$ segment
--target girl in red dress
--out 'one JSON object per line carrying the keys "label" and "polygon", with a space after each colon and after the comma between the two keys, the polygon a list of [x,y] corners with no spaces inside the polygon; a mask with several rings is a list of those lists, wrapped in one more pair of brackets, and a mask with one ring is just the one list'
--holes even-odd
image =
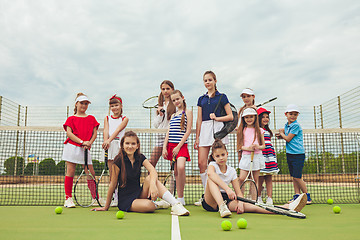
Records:
{"label": "girl in red dress", "polygon": [[[97,131],[99,124],[94,116],[85,114],[88,106],[91,103],[86,95],[82,93],[78,93],[75,102],[74,115],[69,117],[68,118],[63,126],[67,134],[67,138],[65,142],[62,159],[66,161],[67,170],[64,183],[65,193],[65,200],[64,207],[73,208],[75,205],[72,199],[72,192],[73,180],[75,173],[76,164],[84,164],[84,149],[88,149],[88,161],[90,173],[95,177],[95,172],[93,168],[90,152],[91,147],[97,136]],[[94,180],[88,180],[88,186],[95,199],[96,186]]]}

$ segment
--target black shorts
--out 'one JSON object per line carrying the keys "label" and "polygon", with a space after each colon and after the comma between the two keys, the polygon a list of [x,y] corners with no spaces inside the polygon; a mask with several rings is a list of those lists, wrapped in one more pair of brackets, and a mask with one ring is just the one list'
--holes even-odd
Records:
{"label": "black shorts", "polygon": [[302,178],[302,172],[304,165],[305,158],[305,154],[292,154],[286,153],[287,161],[289,169],[290,175],[295,178]]}
{"label": "black shorts", "polygon": [[[204,194],[203,196],[202,207],[206,210],[208,211],[215,212],[219,211],[219,207],[217,205],[216,209],[215,209],[206,203],[206,202],[204,198]],[[230,200],[227,194],[228,193],[221,192],[222,197],[227,203],[228,204],[232,201],[234,200]]]}

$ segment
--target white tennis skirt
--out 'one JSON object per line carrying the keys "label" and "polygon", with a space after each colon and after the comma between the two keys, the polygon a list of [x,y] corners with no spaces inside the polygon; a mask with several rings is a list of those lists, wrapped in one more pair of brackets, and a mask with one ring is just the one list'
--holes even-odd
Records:
{"label": "white tennis skirt", "polygon": [[[211,146],[214,142],[214,132],[221,130],[225,123],[212,120],[202,121],[199,139],[199,147]],[[222,139],[221,139],[224,144],[228,144],[229,142],[228,136],[226,136]]]}
{"label": "white tennis skirt", "polygon": [[[254,154],[253,165],[252,170],[255,171],[265,168],[265,160],[262,153],[258,154]],[[241,160],[240,160],[239,164],[239,168],[242,170],[249,171],[250,169],[251,158],[251,154],[242,154]]]}
{"label": "white tennis skirt", "polygon": [[[115,139],[111,141],[108,151],[108,160],[114,160],[115,158],[118,154],[120,150],[120,140],[117,140]],[[105,158],[105,152],[106,151],[102,150],[101,161],[104,162]]]}
{"label": "white tennis skirt", "polygon": [[[62,160],[78,164],[84,164],[84,149],[81,147],[73,145],[73,144],[68,143],[64,145],[63,155],[62,156]],[[90,150],[88,150],[88,165],[92,165],[92,158],[90,152]]]}

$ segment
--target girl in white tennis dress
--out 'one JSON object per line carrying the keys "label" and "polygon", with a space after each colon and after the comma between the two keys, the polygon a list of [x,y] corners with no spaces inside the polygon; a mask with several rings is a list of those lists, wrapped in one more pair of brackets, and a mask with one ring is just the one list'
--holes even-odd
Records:
{"label": "girl in white tennis dress", "polygon": [[[115,94],[109,100],[110,109],[113,114],[105,117],[104,122],[104,130],[103,135],[104,141],[102,145],[104,151],[108,150],[108,165],[111,177],[112,166],[115,158],[118,154],[120,149],[120,139],[124,136],[125,130],[129,120],[127,117],[122,115],[123,111],[122,99]],[[113,206],[118,206],[117,188],[115,191],[113,200],[110,205]]]}

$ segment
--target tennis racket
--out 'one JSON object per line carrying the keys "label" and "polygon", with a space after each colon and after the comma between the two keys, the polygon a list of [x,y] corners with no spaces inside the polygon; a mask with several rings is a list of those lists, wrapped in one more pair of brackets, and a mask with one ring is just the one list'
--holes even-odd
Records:
{"label": "tennis racket", "polygon": [[176,160],[175,156],[173,156],[171,164],[170,172],[169,173],[165,179],[164,181],[164,185],[169,191],[174,197],[176,193],[176,181],[174,172],[174,168]]}
{"label": "tennis racket", "polygon": [[244,182],[241,184],[240,189],[242,191],[244,198],[255,201],[257,201],[258,197],[258,191],[256,183],[254,179],[253,172],[252,173],[253,164],[254,152],[251,152],[251,159],[249,171],[247,176]]}
{"label": "tennis racket", "polygon": [[255,201],[246,198],[238,197],[237,196],[237,200],[255,205],[260,207],[266,210],[277,214],[284,215],[291,217],[303,219],[306,218],[306,215],[302,213],[298,212],[294,210],[290,210],[290,209],[278,206],[268,205],[263,203],[259,203]]}
{"label": "tennis racket", "polygon": [[84,148],[84,168],[81,173],[76,182],[74,188],[74,197],[77,204],[83,207],[87,207],[92,206],[95,202],[99,203],[98,198],[97,186],[95,177],[93,176],[89,170],[88,163],[88,150]]}
{"label": "tennis racket", "polygon": [[[101,174],[99,178],[97,183],[97,187],[99,195],[100,196],[106,196],[107,194],[108,185],[110,185],[104,180],[102,180],[104,176],[109,176],[108,159],[108,150],[105,150],[104,159],[104,169],[103,169]],[[102,208],[101,202],[99,200],[99,204]]]}
{"label": "tennis racket", "polygon": [[143,102],[142,106],[147,109],[156,108],[158,107],[158,96],[153,96],[147,99]]}
{"label": "tennis racket", "polygon": [[260,104],[256,105],[256,107],[259,107],[269,103],[277,99],[277,97],[275,97],[271,99]]}

